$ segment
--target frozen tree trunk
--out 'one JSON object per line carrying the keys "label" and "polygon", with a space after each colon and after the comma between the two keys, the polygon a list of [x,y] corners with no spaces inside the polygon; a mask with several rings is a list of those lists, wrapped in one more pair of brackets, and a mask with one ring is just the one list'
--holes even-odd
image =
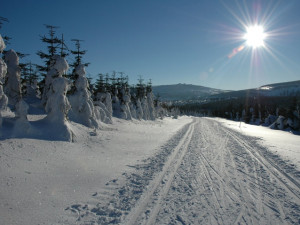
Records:
{"label": "frozen tree trunk", "polygon": [[91,97],[91,94],[88,89],[88,81],[86,77],[85,76],[85,70],[84,65],[81,64],[76,67],[75,73],[79,76],[75,83],[75,87],[76,89],[75,93],[71,96],[70,97],[70,101],[72,106],[72,110],[70,112],[70,119],[74,121],[82,124],[88,127],[93,128],[99,128],[99,125],[97,121],[97,117],[95,112],[95,108]]}
{"label": "frozen tree trunk", "polygon": [[17,102],[21,99],[21,88],[20,75],[19,58],[14,50],[9,50],[5,55],[5,61],[7,65],[7,81],[5,85],[5,91],[7,95],[8,99],[8,103],[12,105],[13,106],[15,106]]}

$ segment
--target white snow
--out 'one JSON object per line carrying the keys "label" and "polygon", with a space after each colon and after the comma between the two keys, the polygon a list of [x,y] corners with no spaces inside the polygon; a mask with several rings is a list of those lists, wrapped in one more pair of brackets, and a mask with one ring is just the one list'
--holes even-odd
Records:
{"label": "white snow", "polygon": [[230,128],[242,133],[243,134],[252,136],[260,138],[260,143],[276,154],[280,155],[284,159],[289,161],[293,164],[297,166],[298,169],[300,169],[300,136],[288,132],[284,132],[280,130],[273,130],[267,127],[260,126],[247,124],[243,122],[237,122],[229,120],[218,118],[213,118]]}
{"label": "white snow", "polygon": [[[106,125],[100,130],[93,130],[79,124],[71,122],[70,126],[76,137],[76,142],[49,141],[36,139],[8,139],[0,141],[0,194],[1,198],[0,205],[0,224],[28,225],[37,224],[66,224],[65,220],[72,221],[71,212],[64,209],[71,205],[83,202],[94,202],[92,195],[96,192],[106,187],[106,182],[120,177],[123,172],[132,170],[131,166],[153,155],[167,140],[192,119],[188,117],[182,117],[176,120],[170,118],[154,121],[127,121],[113,118],[113,124]],[[32,121],[36,121],[40,116],[31,115],[27,117]]]}
{"label": "white snow", "polygon": [[6,47],[6,46],[2,37],[0,33],[0,53],[4,52],[3,51]]}

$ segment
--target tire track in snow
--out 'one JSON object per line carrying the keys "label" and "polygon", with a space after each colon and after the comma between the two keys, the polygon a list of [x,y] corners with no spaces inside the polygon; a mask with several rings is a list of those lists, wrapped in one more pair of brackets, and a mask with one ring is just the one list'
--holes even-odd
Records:
{"label": "tire track in snow", "polygon": [[[200,122],[195,125],[195,129],[194,136],[191,141],[191,147],[178,170],[170,189],[165,198],[167,201],[162,204],[165,210],[161,210],[156,218],[156,224],[295,224],[299,223],[300,215],[299,201],[293,202],[293,198],[289,192],[285,192],[285,189],[281,190],[281,184],[264,167],[229,134],[221,128],[213,127],[211,121],[200,118]],[[244,141],[248,142],[256,139],[247,137]],[[186,186],[189,184],[193,187],[190,189]]]}
{"label": "tire track in snow", "polygon": [[[258,204],[258,213],[263,216],[267,216],[266,221],[271,221],[271,214],[266,212],[266,207],[277,215],[279,220],[281,224],[287,224],[287,220],[292,221],[298,218],[300,223],[299,215],[293,215],[291,218],[291,215],[287,215],[285,212],[288,205],[292,205],[290,207],[294,208],[293,210],[299,211],[299,188],[294,185],[296,181],[292,178],[289,175],[285,176],[286,173],[279,168],[278,166],[271,162],[263,156],[259,150],[254,148],[247,141],[242,139],[232,132],[227,129],[222,129],[232,137],[234,141],[244,149],[249,155],[252,159],[254,164],[254,175],[249,177],[248,183],[252,184],[252,186],[254,182],[258,188],[254,189],[249,186],[249,190],[250,196],[258,197],[255,203]],[[292,199],[285,197],[282,187],[296,199],[295,203],[291,202]],[[252,174],[246,166],[246,171],[237,170],[247,175]],[[285,182],[285,180],[289,180],[290,177],[292,182]],[[275,185],[277,181],[280,186]],[[238,218],[236,222],[237,222],[242,218]],[[258,175],[258,171],[260,172],[260,176]],[[292,212],[286,211],[290,214]],[[248,159],[249,163],[251,161]],[[284,204],[285,210],[283,207]]]}
{"label": "tire track in snow", "polygon": [[[102,207],[100,201],[98,206],[83,212],[88,215],[85,220],[90,222],[78,224],[155,224],[263,224],[296,224],[300,222],[300,201],[295,196],[297,189],[292,181],[288,183],[295,192],[294,195],[284,184],[290,180],[281,173],[280,164],[275,166],[280,170],[273,169],[272,165],[267,162],[264,156],[260,156],[256,151],[263,151],[260,145],[255,144],[255,139],[234,132],[217,122],[203,118],[196,118],[194,122],[186,126],[167,143],[157,155],[145,160],[145,164],[137,165],[133,174],[125,174],[125,185],[117,184],[109,201],[105,200],[106,207]],[[89,215],[95,215],[94,219],[89,219]],[[113,185],[107,185],[108,190]]]}
{"label": "tire track in snow", "polygon": [[[133,211],[128,215],[127,219],[124,223],[129,225],[136,224],[138,220],[147,210],[147,205],[153,205],[153,201],[156,201],[153,208],[151,209],[150,214],[146,220],[146,224],[153,224],[159,211],[161,202],[168,191],[170,187],[173,180],[175,174],[188,148],[192,135],[194,131],[194,123],[189,126],[189,128],[174,150],[171,156],[166,163],[163,170],[150,184],[148,189],[144,195],[140,198],[139,202]],[[165,185],[160,189],[161,193],[156,200],[152,198],[154,194],[162,183]],[[163,180],[167,180],[166,182]],[[141,223],[139,220],[139,224]]]}
{"label": "tire track in snow", "polygon": [[[235,140],[242,146],[243,146],[245,150],[249,152],[257,161],[265,167],[267,171],[271,173],[274,177],[276,179],[282,183],[297,199],[300,199],[300,184],[294,179],[283,171],[276,165],[266,158],[262,156],[262,155],[259,150],[254,150],[254,148],[241,139],[239,137],[228,130],[224,132],[226,132]],[[284,178],[290,181],[291,183],[284,182]]]}

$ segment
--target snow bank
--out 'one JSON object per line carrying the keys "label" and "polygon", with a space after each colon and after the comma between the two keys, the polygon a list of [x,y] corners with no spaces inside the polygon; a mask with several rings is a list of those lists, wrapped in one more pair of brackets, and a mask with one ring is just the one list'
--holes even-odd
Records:
{"label": "snow bank", "polygon": [[219,118],[212,118],[218,121],[230,128],[238,131],[246,135],[249,135],[260,138],[260,143],[274,153],[279,155],[285,160],[289,161],[293,164],[300,170],[300,147],[299,149],[300,141],[300,136],[288,132],[284,132],[279,130],[272,130],[267,127],[252,125],[247,124],[243,122],[242,123],[228,120]]}
{"label": "snow bank", "polygon": [[[27,225],[38,224],[78,224],[72,214],[66,208],[77,203],[88,202],[92,204],[96,204],[94,195],[105,190],[107,182],[113,179],[119,179],[124,172],[133,170],[129,165],[135,165],[140,161],[153,155],[175,133],[186,124],[193,120],[188,117],[181,117],[177,120],[167,118],[163,120],[151,121],[129,121],[114,119],[113,124],[107,125],[100,131],[96,132],[80,124],[71,123],[72,129],[77,138],[77,143],[50,141],[27,139],[8,139],[0,142],[0,194],[1,198],[0,209],[1,224]],[[40,124],[41,129],[49,129],[45,125]],[[30,118],[33,123],[36,119],[31,114]]]}

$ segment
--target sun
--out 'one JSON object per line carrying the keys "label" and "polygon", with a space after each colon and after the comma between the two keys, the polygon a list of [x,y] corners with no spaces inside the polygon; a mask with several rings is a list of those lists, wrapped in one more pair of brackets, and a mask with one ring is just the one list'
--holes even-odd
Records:
{"label": "sun", "polygon": [[245,35],[244,36],[245,41],[246,39],[246,44],[251,47],[255,49],[256,48],[265,46],[264,45],[264,41],[266,37],[266,32],[265,34],[264,29],[262,25],[254,25],[246,28],[247,31]]}

